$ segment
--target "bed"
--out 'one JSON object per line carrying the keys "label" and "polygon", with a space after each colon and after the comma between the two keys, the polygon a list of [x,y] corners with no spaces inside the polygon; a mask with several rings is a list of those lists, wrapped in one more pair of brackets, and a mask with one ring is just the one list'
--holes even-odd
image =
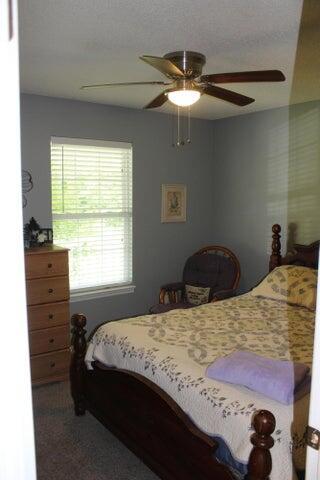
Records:
{"label": "bed", "polygon": [[[73,315],[72,357],[70,370],[72,394],[77,415],[83,415],[87,410],[117,436],[164,480],[210,480],[216,478],[220,480],[235,480],[246,471],[249,480],[267,480],[271,470],[270,450],[274,441],[272,480],[296,478],[291,456],[299,470],[304,466],[305,438],[309,397],[305,396],[289,407],[243,387],[215,382],[207,378],[204,373],[206,366],[214,359],[236,349],[248,348],[261,355],[283,359],[292,359],[311,365],[314,314],[308,309],[253,295],[249,293],[235,298],[186,310],[176,310],[160,315],[148,315],[105,324],[96,331],[87,344],[85,336],[85,317],[80,314]],[[281,258],[280,226],[274,225],[269,269],[273,270],[280,265],[303,265],[309,268],[317,268],[318,242],[308,246],[296,245],[293,253]],[[251,438],[252,446],[249,441],[252,418],[255,431]]]}

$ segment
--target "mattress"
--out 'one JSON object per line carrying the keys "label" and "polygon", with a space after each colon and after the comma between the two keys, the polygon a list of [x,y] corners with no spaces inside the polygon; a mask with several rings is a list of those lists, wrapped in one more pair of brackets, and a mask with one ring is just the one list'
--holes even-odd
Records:
{"label": "mattress", "polygon": [[205,373],[206,367],[217,358],[238,350],[248,350],[263,356],[279,359],[299,361],[311,366],[312,358],[314,323],[314,313],[303,307],[292,306],[280,301],[255,297],[249,293],[234,298],[189,309],[173,310],[164,314],[142,316],[104,324],[96,331],[89,344],[86,356],[87,367],[91,369],[91,362],[97,360],[106,365],[137,372],[155,383],[171,396],[201,430],[212,437],[222,438],[236,462],[246,464],[251,450],[250,435],[252,416],[256,410],[269,409],[276,417],[277,426],[273,436],[275,444],[272,450],[273,468],[270,480],[296,480],[296,469],[303,470],[305,463],[305,430],[308,418],[309,394],[292,405],[284,405],[244,387],[225,383],[206,378]]}

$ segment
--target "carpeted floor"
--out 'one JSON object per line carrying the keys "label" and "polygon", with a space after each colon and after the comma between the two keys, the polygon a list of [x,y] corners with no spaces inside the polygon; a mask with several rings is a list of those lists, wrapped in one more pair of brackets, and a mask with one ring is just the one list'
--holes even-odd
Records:
{"label": "carpeted floor", "polygon": [[160,480],[143,463],[109,432],[93,417],[88,413],[82,417],[76,417],[73,412],[68,381],[33,388],[33,393],[37,462],[38,480],[156,480]]}

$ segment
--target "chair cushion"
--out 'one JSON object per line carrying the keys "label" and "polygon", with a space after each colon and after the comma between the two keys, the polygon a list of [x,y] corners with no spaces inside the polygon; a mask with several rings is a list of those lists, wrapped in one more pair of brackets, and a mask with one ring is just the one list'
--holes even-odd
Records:
{"label": "chair cushion", "polygon": [[215,292],[221,290],[229,289],[233,287],[233,283],[236,275],[236,267],[230,258],[211,253],[205,254],[196,254],[189,257],[185,265],[183,275],[183,281],[187,284],[202,286],[211,288],[210,297]]}
{"label": "chair cushion", "polygon": [[204,304],[209,302],[210,287],[205,287],[197,286],[186,284],[185,287],[186,298],[187,302],[193,305],[199,305]]}
{"label": "chair cushion", "polygon": [[159,314],[167,312],[173,309],[185,309],[190,308],[195,306],[195,305],[185,302],[178,302],[180,303],[162,304],[157,304],[152,306],[149,311],[153,314]]}

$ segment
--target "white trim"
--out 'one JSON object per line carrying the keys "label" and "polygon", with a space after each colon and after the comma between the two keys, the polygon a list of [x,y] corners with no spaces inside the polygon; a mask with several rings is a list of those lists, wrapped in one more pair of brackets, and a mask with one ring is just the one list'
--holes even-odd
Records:
{"label": "white trim", "polygon": [[120,295],[125,294],[133,293],[135,289],[135,285],[125,285],[119,286],[108,287],[101,289],[84,289],[72,292],[70,296],[70,302],[73,303],[77,302],[105,297]]}
{"label": "white trim", "polygon": [[[0,480],[36,480],[36,473],[30,371],[30,363],[28,339],[28,328],[26,306],[22,219],[21,186],[20,117],[19,103],[20,99],[19,82],[18,0],[0,0],[0,60],[2,67],[2,73],[0,79],[0,88],[2,93],[0,116],[1,130],[6,132],[1,139],[1,148],[2,158],[9,159],[5,167],[5,181],[2,182],[0,192],[0,208],[2,221],[10,233],[10,242],[3,234],[0,239],[0,259],[1,269],[5,274],[1,286],[1,317],[9,321],[1,321],[1,334],[3,339],[0,351],[0,369],[2,392],[0,396],[0,423],[1,427],[0,446]],[[13,351],[12,340],[15,346]]]}
{"label": "white trim", "polygon": [[103,140],[88,139],[80,138],[71,138],[59,137],[51,136],[51,143],[55,145],[60,144],[77,145],[81,145],[97,147],[121,148],[128,149],[132,149],[132,143],[124,142],[118,142]]}

